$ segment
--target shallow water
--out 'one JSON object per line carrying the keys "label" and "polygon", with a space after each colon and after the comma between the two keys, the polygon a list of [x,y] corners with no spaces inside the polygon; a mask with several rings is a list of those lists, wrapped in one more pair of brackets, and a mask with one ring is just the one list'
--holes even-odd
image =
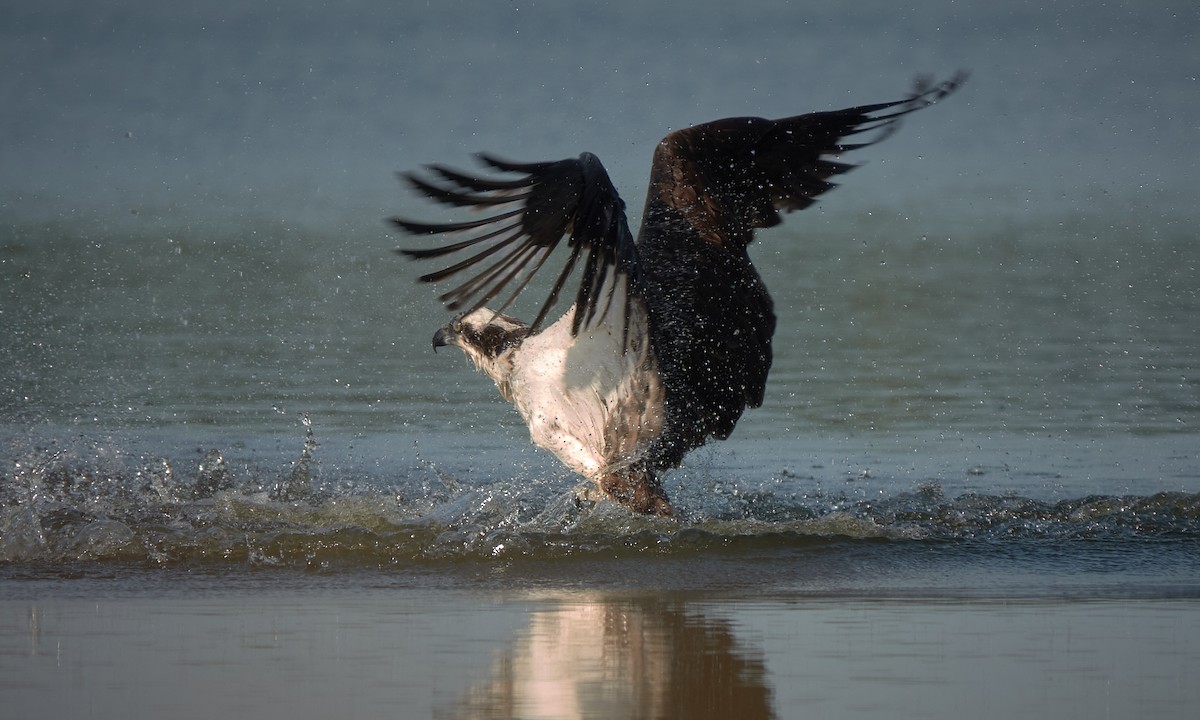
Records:
{"label": "shallow water", "polygon": [[[1104,7],[863,3],[818,12],[777,3],[689,3],[687,11],[614,0],[595,10],[510,3],[477,8],[361,3],[171,7],[134,1],[59,10],[53,2],[0,11],[9,71],[0,82],[6,160],[0,167],[0,688],[22,716],[504,717],[1095,716],[1189,717],[1195,712],[1200,568],[1200,260],[1190,128],[1176,118],[1195,117],[1195,11],[1110,3]],[[430,352],[429,339],[447,315],[395,248],[383,217],[424,210],[398,192],[391,172],[431,161],[465,164],[477,149],[528,161],[597,151],[636,216],[653,143],[669,128],[738,113],[774,116],[893,97],[917,73],[974,70],[967,87],[858,159],[867,163],[817,206],[762,234],[752,251],[780,314],[766,405],[745,415],[731,440],[701,448],[664,479],[681,519],[645,519],[579,497],[579,480],[534,447],[516,414],[458,354]]]}
{"label": "shallow water", "polygon": [[429,352],[427,340],[443,313],[373,233],[344,238],[277,225],[128,233],[60,225],[12,227],[4,242],[3,446],[0,450],[0,670],[10,702],[34,714],[147,714],[377,717],[402,707],[433,717],[794,717],[820,710],[837,715],[1008,716],[1052,708],[1061,715],[1187,717],[1197,699],[1186,669],[1194,667],[1200,599],[1200,393],[1197,246],[1185,233],[1144,241],[1097,222],[932,239],[880,240],[875,221],[861,218],[808,237],[782,228],[757,250],[782,318],[767,405],[746,415],[733,439],[699,450],[665,480],[681,521],[634,518],[615,505],[578,500],[578,479],[529,443],[517,416],[460,357]]}
{"label": "shallow water", "polygon": [[1010,717],[1060,709],[1065,717],[1189,717],[1200,697],[1190,674],[1199,659],[1195,600],[988,600],[707,593],[688,591],[613,591],[559,587],[499,590],[422,590],[392,576],[367,582],[348,592],[321,577],[299,584],[294,577],[278,590],[244,592],[236,581],[180,577],[157,591],[88,588],[83,599],[0,601],[0,658],[7,707],[21,716],[173,716],[186,718],[252,714],[263,718],[372,717],[517,717],[542,718],[663,717],[801,717],[815,714],[862,717]]}
{"label": "shallow water", "polygon": [[[504,553],[530,556],[622,547],[629,533],[677,539],[680,529],[576,503],[576,478],[534,447],[514,411],[456,354],[430,352],[426,339],[441,313],[425,289],[404,276],[409,267],[377,246],[374,257],[351,242],[276,227],[185,238],[96,234],[27,225],[10,235],[3,266],[11,342],[4,346],[3,536],[0,557],[29,561],[242,562],[282,556],[282,562],[357,565]],[[730,537],[783,533],[948,540],[1041,537],[1195,538],[1196,495],[1200,490],[1195,429],[1200,422],[1200,330],[1188,319],[1200,316],[1200,249],[1182,236],[1137,244],[1120,230],[1029,228],[1018,236],[856,241],[876,228],[870,219],[845,227],[845,237],[770,233],[758,251],[781,318],[765,407],[747,412],[733,439],[701,449],[664,480],[687,526],[716,544]]]}
{"label": "shallow water", "polygon": [[141,435],[44,441],[24,453],[5,482],[0,598],[0,670],[8,705],[24,715],[119,717],[139,715],[316,717],[798,717],[818,713],[858,717],[1008,717],[1052,710],[1067,717],[1125,716],[1190,717],[1199,698],[1191,676],[1200,642],[1200,505],[1190,438],[1174,435],[1082,440],[935,436],[888,443],[840,436],[799,444],[747,440],[736,452],[703,454],[667,484],[683,514],[680,522],[632,517],[618,505],[578,502],[574,481],[548,458],[480,442],[477,455],[419,436],[408,463],[395,462],[392,443],[364,438],[234,444],[226,455],[196,446],[175,459],[137,449],[165,441]]}

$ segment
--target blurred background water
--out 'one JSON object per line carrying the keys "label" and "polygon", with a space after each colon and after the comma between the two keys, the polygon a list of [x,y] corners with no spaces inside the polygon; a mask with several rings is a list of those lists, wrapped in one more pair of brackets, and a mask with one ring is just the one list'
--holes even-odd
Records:
{"label": "blurred background water", "polygon": [[557,158],[589,148],[602,156],[637,217],[654,142],[672,128],[731,114],[781,115],[899,97],[914,75],[970,67],[977,77],[951,103],[915,117],[904,132],[857,158],[868,163],[816,209],[763,236],[755,255],[781,308],[780,355],[764,425],[774,428],[784,416],[801,430],[910,426],[946,429],[1189,431],[1200,403],[1196,377],[1196,158],[1178,150],[1194,141],[1196,11],[1126,4],[1080,7],[857,4],[853,10],[771,4],[758,7],[622,3],[531,5],[493,2],[466,14],[456,3],[399,7],[370,3],[237,4],[183,10],[136,2],[89,8],[53,2],[5,11],[5,160],[0,176],[3,219],[3,414],[12,420],[112,427],[239,423],[257,431],[271,424],[273,408],[311,412],[329,427],[373,432],[489,392],[428,353],[423,340],[444,316],[412,268],[387,252],[398,243],[381,221],[393,212],[421,212],[390,177],[425,161],[461,161],[480,148],[521,158]]}
{"label": "blurred background water", "polygon": [[[274,588],[297,569],[388,585],[398,575],[432,592],[407,597],[434,618],[440,590],[635,586],[644,592],[770,587],[782,605],[755,605],[743,594],[722,607],[742,619],[674,647],[702,647],[763,618],[786,623],[794,597],[869,595],[1137,599],[1195,598],[1200,592],[1200,284],[1197,222],[1200,10],[1187,4],[1116,2],[605,3],[212,2],[189,7],[139,1],[91,3],[0,4],[0,569],[4,597],[146,593],[177,573],[254,571],[236,582]],[[467,166],[476,150],[529,161],[598,153],[638,221],[654,143],[670,130],[729,115],[781,116],[901,98],[917,75],[944,77],[963,67],[973,76],[955,96],[912,117],[896,136],[849,159],[865,164],[818,204],[761,235],[752,252],[780,311],[775,363],[764,408],[746,414],[732,439],[697,451],[666,482],[684,517],[681,525],[631,518],[613,507],[574,504],[576,479],[529,442],[519,418],[459,356],[429,351],[429,337],[448,318],[383,220],[433,212],[403,192],[393,173],[433,161]],[[597,612],[675,628],[676,616],[604,595]],[[505,651],[519,656],[556,634],[528,611],[528,637]],[[1135,603],[1119,611],[1147,621],[1145,638],[1164,636],[1160,611]],[[796,661],[803,635],[746,666]],[[60,584],[60,580],[114,574],[114,585]],[[1195,602],[1183,602],[1168,617],[1194,617]],[[1160,714],[1188,705],[1180,691]],[[471,666],[469,638],[454,650]],[[968,649],[969,631],[945,642]],[[678,607],[704,616],[690,595]]]}

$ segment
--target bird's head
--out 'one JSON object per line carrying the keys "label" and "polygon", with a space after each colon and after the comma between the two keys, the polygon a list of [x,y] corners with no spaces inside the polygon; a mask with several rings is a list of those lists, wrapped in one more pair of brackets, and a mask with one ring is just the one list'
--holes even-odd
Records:
{"label": "bird's head", "polygon": [[486,308],[481,308],[470,313],[457,316],[448,324],[437,331],[432,340],[433,349],[452,345],[460,348],[476,366],[494,376],[497,363],[506,352],[518,346],[529,334],[529,326],[514,318]]}

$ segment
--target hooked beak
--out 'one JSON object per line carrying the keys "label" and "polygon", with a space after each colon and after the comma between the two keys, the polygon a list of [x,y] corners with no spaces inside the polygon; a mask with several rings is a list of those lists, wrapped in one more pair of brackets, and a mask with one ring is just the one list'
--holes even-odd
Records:
{"label": "hooked beak", "polygon": [[447,331],[447,328],[440,328],[434,335],[432,339],[432,346],[435,353],[439,347],[444,347],[450,344],[451,333]]}

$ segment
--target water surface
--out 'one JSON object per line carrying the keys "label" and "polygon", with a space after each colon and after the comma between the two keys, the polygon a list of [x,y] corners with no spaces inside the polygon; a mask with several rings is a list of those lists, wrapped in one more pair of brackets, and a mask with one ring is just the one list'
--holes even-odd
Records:
{"label": "water surface", "polygon": [[[212,3],[189,10],[138,1],[61,9],[55,2],[2,10],[4,163],[0,165],[0,686],[23,716],[177,715],[498,717],[1101,716],[1191,717],[1200,591],[1200,245],[1196,241],[1194,129],[1196,10],[1123,5],[873,3],[819,10],[774,3],[689,3],[687,9],[616,0],[599,7],[498,3],[466,13],[456,5]],[[646,519],[579,497],[579,480],[530,444],[518,416],[460,356],[428,346],[447,314],[400,256],[384,217],[428,211],[401,193],[391,173],[427,162],[467,163],[475,150],[531,161],[596,152],[610,169],[636,224],[653,144],[670,129],[729,115],[778,116],[897,97],[920,72],[945,76],[963,66],[974,73],[961,92],[915,117],[817,206],[762,234],[752,251],[780,314],[766,405],[745,415],[730,441],[705,446],[664,479],[681,519]]]}

